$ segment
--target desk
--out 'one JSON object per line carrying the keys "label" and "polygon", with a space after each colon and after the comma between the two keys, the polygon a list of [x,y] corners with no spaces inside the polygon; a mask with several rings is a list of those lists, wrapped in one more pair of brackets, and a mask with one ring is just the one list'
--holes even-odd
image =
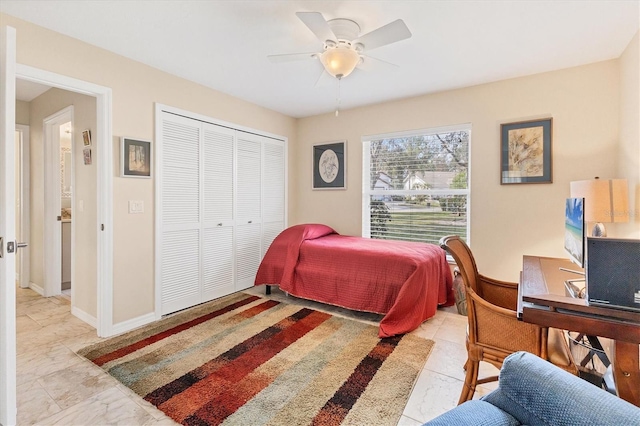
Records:
{"label": "desk", "polygon": [[518,300],[518,315],[523,321],[543,326],[585,333],[615,340],[612,360],[616,388],[620,397],[640,407],[640,357],[639,353],[640,335],[640,313],[587,305],[586,300],[573,298],[565,295],[564,280],[577,278],[575,274],[559,270],[560,267],[576,270],[576,265],[565,259],[530,256],[524,256]]}

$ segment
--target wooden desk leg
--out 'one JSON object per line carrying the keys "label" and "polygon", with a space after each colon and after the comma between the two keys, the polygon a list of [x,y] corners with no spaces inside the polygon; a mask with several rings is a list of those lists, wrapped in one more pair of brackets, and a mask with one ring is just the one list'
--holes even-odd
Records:
{"label": "wooden desk leg", "polygon": [[614,346],[613,363],[613,370],[616,388],[618,395],[623,399],[637,406],[640,406],[640,363],[639,348],[638,344],[616,341]]}

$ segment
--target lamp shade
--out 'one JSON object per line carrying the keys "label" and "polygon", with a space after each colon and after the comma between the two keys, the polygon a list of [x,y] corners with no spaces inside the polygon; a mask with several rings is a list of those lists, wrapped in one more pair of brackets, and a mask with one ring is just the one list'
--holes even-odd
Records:
{"label": "lamp shade", "polygon": [[589,222],[615,223],[622,222],[628,222],[629,218],[628,193],[627,179],[596,179],[591,180],[575,181],[570,183],[570,193],[572,198],[585,198],[584,210],[585,220]]}
{"label": "lamp shade", "polygon": [[338,47],[326,49],[320,57],[322,63],[328,73],[337,78],[340,79],[349,75],[356,67],[360,59],[359,54],[354,50],[345,46],[336,46]]}

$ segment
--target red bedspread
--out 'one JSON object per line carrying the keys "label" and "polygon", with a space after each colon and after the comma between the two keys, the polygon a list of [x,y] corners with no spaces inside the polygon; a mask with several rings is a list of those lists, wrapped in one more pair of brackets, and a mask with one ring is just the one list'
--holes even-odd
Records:
{"label": "red bedspread", "polygon": [[448,306],[454,303],[451,272],[443,250],[435,245],[422,243],[381,240],[339,235],[330,227],[323,225],[297,225],[283,231],[274,241],[267,252],[256,275],[255,285],[276,284],[283,290],[294,296],[357,310],[385,314],[380,323],[379,337],[387,337],[408,332],[415,329],[424,321],[434,315],[439,304]]}

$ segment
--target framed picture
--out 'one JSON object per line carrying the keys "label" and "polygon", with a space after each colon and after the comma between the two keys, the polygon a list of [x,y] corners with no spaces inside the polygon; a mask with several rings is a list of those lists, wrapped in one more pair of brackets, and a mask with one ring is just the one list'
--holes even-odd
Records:
{"label": "framed picture", "polygon": [[91,165],[92,163],[91,148],[84,148],[83,151],[83,155],[84,165]]}
{"label": "framed picture", "polygon": [[87,130],[82,131],[83,143],[85,147],[91,146],[91,132],[89,129],[85,129]]}
{"label": "framed picture", "polygon": [[151,142],[124,137],[121,137],[121,176],[124,177],[151,178]]}
{"label": "framed picture", "polygon": [[501,124],[501,184],[542,183],[552,183],[552,118]]}
{"label": "framed picture", "polygon": [[312,184],[312,189],[346,189],[346,141],[336,142],[313,145],[312,150],[313,171]]}

